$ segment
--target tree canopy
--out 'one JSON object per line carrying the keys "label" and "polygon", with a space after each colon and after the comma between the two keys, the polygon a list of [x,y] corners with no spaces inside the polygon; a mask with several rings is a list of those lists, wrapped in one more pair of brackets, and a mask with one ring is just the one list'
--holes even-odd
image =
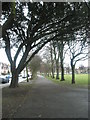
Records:
{"label": "tree canopy", "polygon": [[[78,3],[60,2],[51,2],[44,3],[46,2],[40,3],[42,2],[29,3],[31,2],[26,3],[20,2],[22,3],[16,2],[18,3],[11,2],[13,3],[6,2],[8,3],[2,3],[2,20],[4,21],[2,27],[2,35],[3,41],[5,45],[5,50],[9,61],[11,65],[11,72],[15,71],[17,72],[13,74],[19,74],[25,67],[28,63],[34,56],[34,55],[38,53],[38,52],[44,45],[52,40],[53,40],[59,36],[63,36],[65,38],[71,34],[72,33],[79,31],[88,31],[90,25],[89,22],[89,16],[88,9],[89,9],[85,3],[81,3],[77,2]],[[17,67],[16,66],[16,62],[23,48],[24,52],[24,53]],[[12,59],[11,51],[15,46],[17,49],[15,56]],[[32,51],[32,53],[28,58],[28,56],[31,51]],[[26,12],[27,10],[27,14],[25,14]]]}

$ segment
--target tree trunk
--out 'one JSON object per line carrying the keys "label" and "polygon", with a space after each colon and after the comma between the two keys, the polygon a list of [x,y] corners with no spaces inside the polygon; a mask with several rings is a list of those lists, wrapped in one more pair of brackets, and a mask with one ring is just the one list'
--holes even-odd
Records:
{"label": "tree trunk", "polygon": [[75,84],[75,64],[73,64],[73,58],[71,59],[71,63],[72,75],[72,84]]}
{"label": "tree trunk", "polygon": [[52,78],[55,78],[54,73],[54,62],[52,60]]}
{"label": "tree trunk", "polygon": [[58,68],[56,69],[57,71],[56,79],[59,79],[59,69]]}
{"label": "tree trunk", "polygon": [[26,65],[26,70],[27,78],[27,82],[29,82],[28,75],[28,67]]}
{"label": "tree trunk", "polygon": [[57,58],[56,63],[56,79],[59,79],[59,60]]}
{"label": "tree trunk", "polygon": [[51,48],[50,47],[51,51],[50,49],[51,59],[51,66],[52,74],[52,78],[56,78],[54,76],[54,64],[53,55],[52,44],[50,42],[51,46],[50,44]]}
{"label": "tree trunk", "polygon": [[56,78],[54,76],[54,60],[51,60],[52,64],[52,68],[51,66],[52,70],[52,78]]}
{"label": "tree trunk", "polygon": [[75,65],[70,66],[72,67],[72,84],[75,84]]}
{"label": "tree trunk", "polygon": [[63,66],[64,56],[63,57],[64,46],[63,42],[62,40],[60,44],[58,44],[59,50],[60,59],[61,65],[61,81],[62,81],[66,80],[64,78],[64,64]]}
{"label": "tree trunk", "polygon": [[61,81],[62,81],[66,80],[64,78],[64,70],[63,61],[61,59]]}
{"label": "tree trunk", "polygon": [[18,74],[16,70],[14,69],[12,72],[12,77],[11,81],[10,88],[14,88],[18,87]]}

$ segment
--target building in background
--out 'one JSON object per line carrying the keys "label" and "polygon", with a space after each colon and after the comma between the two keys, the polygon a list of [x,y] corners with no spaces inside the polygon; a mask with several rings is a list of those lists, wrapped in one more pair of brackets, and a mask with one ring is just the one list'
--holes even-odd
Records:
{"label": "building in background", "polygon": [[0,62],[0,75],[5,75],[10,73],[10,65],[5,63]]}

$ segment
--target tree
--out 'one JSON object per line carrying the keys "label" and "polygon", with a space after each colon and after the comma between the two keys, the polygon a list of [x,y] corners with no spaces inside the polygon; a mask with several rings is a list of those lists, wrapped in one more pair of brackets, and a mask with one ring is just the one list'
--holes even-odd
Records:
{"label": "tree", "polygon": [[54,73],[55,69],[54,64],[53,51],[52,41],[51,43],[50,41],[50,50],[51,60],[51,64],[52,74],[52,78],[55,78]]}
{"label": "tree", "polygon": [[[89,24],[87,16],[88,12],[87,13],[87,8],[84,3],[59,3],[42,3],[44,4],[38,3],[33,3],[27,2],[29,3],[23,3],[23,2],[19,4],[18,2],[16,3],[12,2],[14,3],[2,3],[2,10],[3,20],[5,20],[4,24],[2,26],[2,35],[3,41],[5,44],[5,50],[9,61],[11,65],[12,78],[10,87],[17,87],[18,85],[18,75],[25,67],[28,63],[33,58],[35,54],[37,54],[40,49],[47,43],[55,38],[55,37],[72,32],[84,26],[85,30],[88,25]],[[18,67],[16,64],[18,56],[20,55],[21,51],[24,47],[24,53],[18,65]],[[15,55],[14,58],[12,58],[11,51],[12,48],[13,50],[13,47],[17,47],[17,50]],[[33,50],[33,52],[31,56],[27,59],[28,55],[31,50]],[[63,26],[62,25],[63,22],[65,25],[62,32],[59,32]],[[26,9],[28,10],[28,14],[25,16],[24,12],[25,10]]]}
{"label": "tree", "polygon": [[72,39],[76,39],[74,41],[70,41],[68,44],[70,52],[70,60],[72,72],[72,84],[75,84],[75,66],[77,62],[81,60],[85,60],[88,59],[88,53],[89,53],[88,49],[88,45],[86,40],[86,36],[82,38],[84,39],[83,40],[79,40],[81,39],[81,35],[80,38],[78,38],[74,35],[73,34]]}
{"label": "tree", "polygon": [[61,68],[61,81],[62,81],[66,80],[64,78],[64,57],[65,59],[64,54],[65,56],[64,49],[65,43],[62,39],[59,43],[58,41],[58,48],[60,59],[61,66],[60,64]]}
{"label": "tree", "polygon": [[86,67],[81,64],[78,69],[79,69],[80,73],[84,73],[83,74],[87,73],[88,70],[85,68]]}
{"label": "tree", "polygon": [[[66,37],[67,36],[60,36],[56,38],[54,39],[56,40],[53,40],[54,56],[55,56],[56,66],[56,70],[57,76],[56,74],[56,79],[59,79],[59,67],[61,67],[61,81],[62,81],[66,80],[64,78],[64,61],[67,50],[68,49],[64,50],[64,48],[67,42],[65,41]],[[60,60],[60,66],[59,63],[59,58]]]}
{"label": "tree", "polygon": [[59,54],[57,48],[57,41],[53,40],[52,43],[53,50],[54,58],[54,63],[55,61],[54,65],[55,63],[56,73],[56,79],[59,79]]}
{"label": "tree", "polygon": [[43,74],[48,75],[48,78],[51,73],[51,64],[46,62],[41,62],[40,73],[45,73]]}
{"label": "tree", "polygon": [[50,43],[49,43],[43,47],[42,52],[42,62],[43,60],[42,64],[41,69],[45,69],[43,70],[41,70],[49,76],[51,75],[52,66],[51,68],[52,65],[51,60],[51,52]]}
{"label": "tree", "polygon": [[32,78],[36,76],[34,75],[36,75],[38,70],[40,70],[41,60],[40,56],[37,55],[35,56],[34,57],[30,62],[29,67],[30,65],[30,69],[32,73]]}
{"label": "tree", "polygon": [[66,73],[69,74],[70,74],[70,70],[69,63],[66,67]]}

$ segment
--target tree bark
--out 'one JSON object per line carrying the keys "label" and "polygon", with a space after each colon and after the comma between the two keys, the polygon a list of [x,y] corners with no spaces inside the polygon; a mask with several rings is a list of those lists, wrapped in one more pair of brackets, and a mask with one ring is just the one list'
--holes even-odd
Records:
{"label": "tree bark", "polygon": [[11,67],[12,78],[11,81],[10,88],[14,88],[18,87],[18,76],[19,74],[16,68],[16,63],[14,62],[12,62]]}
{"label": "tree bark", "polygon": [[56,79],[59,79],[59,54],[57,60],[56,58],[56,48],[55,44],[57,44],[53,42],[54,54],[55,59],[54,57],[56,65]]}
{"label": "tree bark", "polygon": [[71,63],[72,75],[72,84],[75,84],[75,64],[73,64],[73,59],[71,59]]}
{"label": "tree bark", "polygon": [[64,78],[64,64],[63,66],[64,56],[63,57],[64,46],[63,41],[60,41],[62,42],[58,44],[59,52],[61,65],[61,81],[62,81],[66,80]]}
{"label": "tree bark", "polygon": [[10,88],[14,88],[18,87],[18,74],[16,70],[14,69],[12,72],[12,80],[11,81]]}
{"label": "tree bark", "polygon": [[56,63],[56,79],[59,79],[59,60],[57,58]]}
{"label": "tree bark", "polygon": [[64,71],[63,60],[61,60],[61,81],[62,81],[66,80],[64,78]]}
{"label": "tree bark", "polygon": [[52,78],[55,78],[54,73],[54,66],[52,62]]}
{"label": "tree bark", "polygon": [[56,78],[54,76],[54,64],[53,55],[52,44],[51,45],[51,52],[50,50],[51,58],[51,64],[52,74],[52,78]]}
{"label": "tree bark", "polygon": [[72,84],[75,84],[75,65],[72,65]]}
{"label": "tree bark", "polygon": [[26,70],[27,78],[27,82],[29,82],[28,75],[28,67],[26,65]]}

